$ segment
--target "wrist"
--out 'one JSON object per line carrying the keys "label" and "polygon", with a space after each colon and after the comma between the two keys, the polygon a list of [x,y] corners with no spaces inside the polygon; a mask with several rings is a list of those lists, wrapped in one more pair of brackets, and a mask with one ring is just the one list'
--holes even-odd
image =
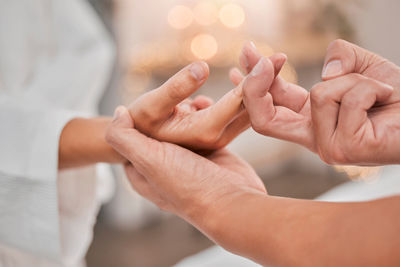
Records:
{"label": "wrist", "polygon": [[240,224],[240,219],[253,204],[268,197],[266,194],[250,189],[244,189],[239,187],[229,192],[223,192],[220,196],[215,198],[212,202],[204,203],[193,212],[193,216],[189,218],[192,223],[211,239],[222,246],[230,242],[225,242],[232,234],[232,228],[240,229],[241,226],[236,227],[236,224]]}
{"label": "wrist", "polygon": [[108,163],[124,163],[126,160],[110,146],[108,144],[105,139],[105,133],[111,121],[111,118],[101,117],[99,118],[94,118],[88,119],[80,118],[76,118],[70,121],[64,128],[60,136],[59,149],[59,169],[77,167],[103,162]]}

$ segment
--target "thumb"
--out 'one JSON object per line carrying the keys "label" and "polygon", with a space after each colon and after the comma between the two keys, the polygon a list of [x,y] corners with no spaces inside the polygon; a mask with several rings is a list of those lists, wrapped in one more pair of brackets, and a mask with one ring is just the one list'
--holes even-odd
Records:
{"label": "thumb", "polygon": [[132,118],[129,113],[128,109],[126,107],[122,106],[118,106],[115,111],[112,123],[113,127],[124,128],[134,128],[134,122]]}
{"label": "thumb", "polygon": [[134,128],[134,122],[127,108],[123,106],[119,106],[116,110],[112,122],[109,127],[106,134],[106,141],[119,153],[132,163],[138,170],[145,171],[150,164],[149,159],[146,154],[159,151],[160,142],[159,142],[144,135],[135,129]]}
{"label": "thumb", "polygon": [[322,73],[322,78],[324,81],[339,77],[348,74],[353,73],[357,73],[362,74],[369,66],[378,62],[383,59],[375,54],[354,44],[351,43],[344,40],[334,40],[328,47],[324,65]]}
{"label": "thumb", "polygon": [[275,110],[272,97],[268,92],[274,80],[274,69],[271,60],[267,58],[261,58],[250,74],[247,77],[243,85],[244,100],[244,104],[249,114],[252,125],[255,130],[263,130],[261,129],[265,122],[267,122],[274,116]]}

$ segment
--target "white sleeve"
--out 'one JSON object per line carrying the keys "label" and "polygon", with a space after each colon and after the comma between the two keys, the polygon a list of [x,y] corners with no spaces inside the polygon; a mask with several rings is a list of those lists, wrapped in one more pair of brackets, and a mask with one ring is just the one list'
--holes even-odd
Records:
{"label": "white sleeve", "polygon": [[60,241],[58,200],[57,185],[59,136],[65,124],[78,114],[73,112],[48,108],[35,104],[29,104],[34,101],[26,101],[8,96],[0,95],[0,237],[0,243],[50,258],[60,259]]}

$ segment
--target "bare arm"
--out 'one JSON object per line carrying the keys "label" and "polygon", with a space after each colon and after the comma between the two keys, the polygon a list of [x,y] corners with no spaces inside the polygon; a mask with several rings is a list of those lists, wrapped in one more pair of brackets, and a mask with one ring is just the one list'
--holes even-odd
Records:
{"label": "bare arm", "polygon": [[105,140],[105,133],[108,126],[111,121],[111,118],[103,117],[89,119],[77,118],[70,121],[64,128],[60,136],[59,149],[59,169],[62,169],[82,166],[101,162],[112,163],[122,163],[126,160],[110,146],[109,146]]}
{"label": "bare arm", "polygon": [[215,208],[208,218],[212,229],[204,229],[206,233],[220,245],[233,252],[245,256],[265,265],[270,264],[277,266],[397,266],[400,262],[400,197],[395,197],[368,202],[354,203],[331,203],[290,199],[267,196],[260,194],[245,194],[232,201],[228,205]]}
{"label": "bare arm", "polygon": [[[121,109],[107,132],[107,141],[134,165],[126,165],[127,175],[132,185],[138,193],[150,200],[161,208],[181,216],[223,247],[235,253],[252,259],[264,265],[283,266],[398,266],[400,262],[400,196],[363,203],[333,203],[280,198],[267,195],[265,188],[260,179],[251,167],[242,160],[225,150],[221,150],[211,155],[206,159],[181,147],[149,138],[134,129],[134,124],[126,109]],[[152,157],[147,157],[150,152]]]}

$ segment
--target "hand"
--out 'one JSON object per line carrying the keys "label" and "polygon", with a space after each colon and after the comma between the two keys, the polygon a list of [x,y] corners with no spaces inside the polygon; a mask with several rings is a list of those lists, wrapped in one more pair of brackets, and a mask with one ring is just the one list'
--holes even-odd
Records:
{"label": "hand", "polygon": [[242,106],[242,85],[240,84],[234,89],[227,93],[223,98],[213,105],[211,99],[201,96],[193,100],[187,98],[201,87],[207,79],[209,74],[209,70],[207,64],[203,62],[195,62],[182,70],[170,79],[163,85],[159,88],[143,95],[129,107],[130,113],[135,120],[137,129],[143,133],[158,140],[174,143],[196,151],[203,150],[215,150],[225,146],[238,135],[250,126],[248,115]]}
{"label": "hand", "polygon": [[331,44],[326,57],[324,70],[322,75],[325,82],[315,85],[311,92],[311,106],[316,145],[319,153],[324,160],[329,163],[340,164],[375,165],[400,163],[400,68],[387,60],[373,53],[347,42],[339,40]]}
{"label": "hand", "polygon": [[[262,89],[255,83],[249,82],[244,84],[244,104],[248,110],[253,127],[259,132],[263,134],[302,144],[311,150],[318,153],[325,162],[332,164],[348,164],[371,165],[393,163],[398,162],[397,151],[399,135],[395,130],[400,128],[398,121],[400,92],[400,70],[397,66],[378,56],[361,48],[342,40],[338,40],[329,45],[322,77],[324,81],[313,87],[309,95],[306,90],[291,84],[282,84],[273,81],[269,62],[265,59],[259,62],[264,68],[263,73],[267,81]],[[250,49],[246,56],[251,68],[256,61],[262,58],[255,49]],[[347,126],[339,127],[344,121],[346,106],[351,105],[351,113],[347,108],[346,117],[353,120],[351,127]],[[296,103],[300,104],[305,101],[301,109],[296,108]],[[327,129],[327,123],[336,124]],[[364,86],[365,90],[360,89],[359,82]],[[395,89],[391,95],[391,87]],[[263,104],[268,107],[260,108]]]}
{"label": "hand", "polygon": [[[305,89],[297,85],[285,81],[282,77],[277,74],[272,65],[284,64],[286,60],[286,56],[282,54],[277,54],[269,58],[264,58],[257,50],[254,45],[248,43],[243,49],[240,58],[240,62],[243,69],[250,74],[243,85],[244,99],[244,104],[250,117],[251,124],[254,130],[261,134],[297,143],[315,151],[311,116],[309,92]],[[242,81],[244,77],[239,70],[235,69],[231,72],[231,80],[235,83]]]}
{"label": "hand", "polygon": [[163,209],[174,213],[199,226],[204,216],[212,207],[219,208],[227,203],[233,198],[246,193],[266,194],[266,190],[260,179],[251,167],[242,160],[225,150],[217,151],[206,159],[186,149],[176,145],[157,141],[142,134],[135,129],[132,119],[125,107],[118,107],[115,117],[107,133],[106,138],[110,145],[130,161],[133,165],[126,165],[126,172],[132,185],[137,192]]}

